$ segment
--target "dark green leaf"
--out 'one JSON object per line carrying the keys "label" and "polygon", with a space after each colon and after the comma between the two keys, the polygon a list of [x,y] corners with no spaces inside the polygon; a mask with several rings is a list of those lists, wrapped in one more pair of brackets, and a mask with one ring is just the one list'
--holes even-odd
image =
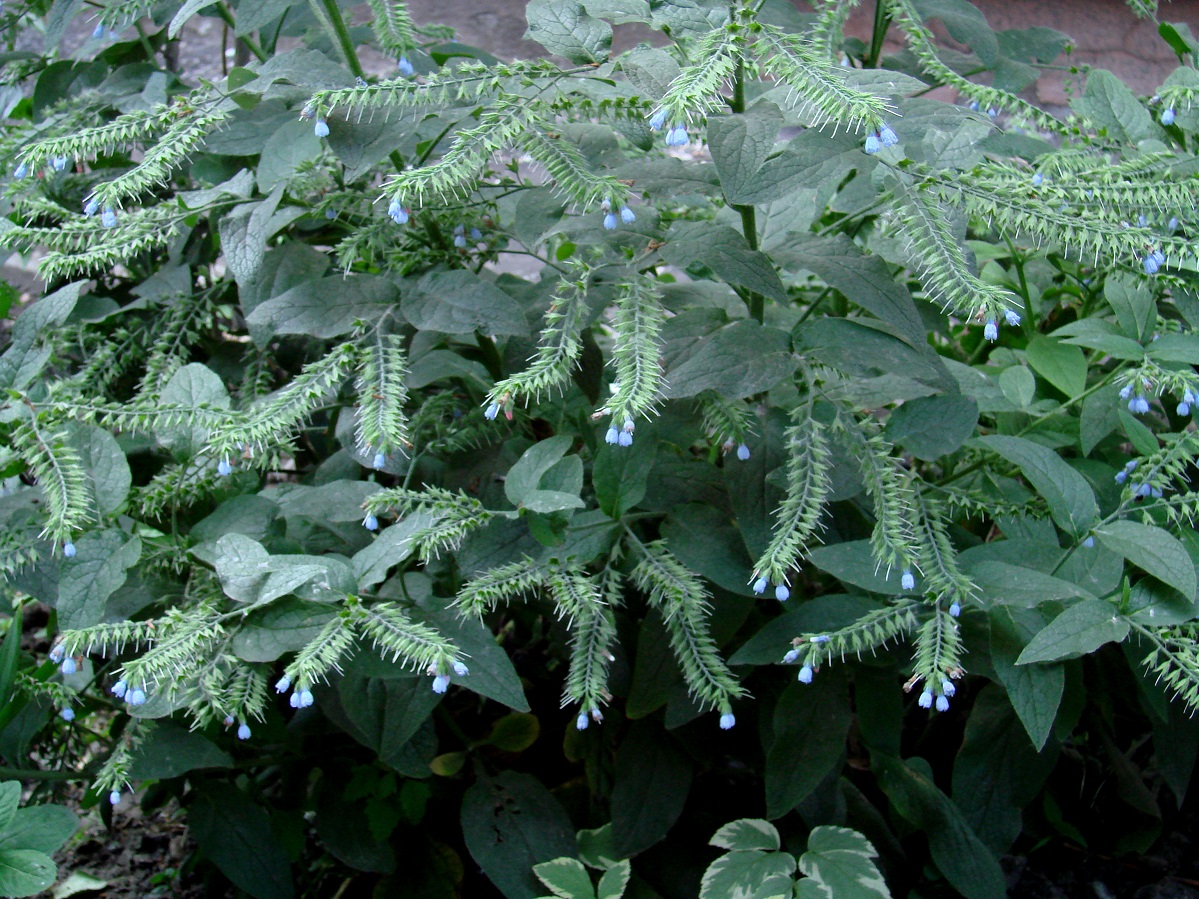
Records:
{"label": "dark green leaf", "polygon": [[674,743],[673,739],[657,722],[643,721],[633,724],[621,745],[616,757],[611,805],[615,850],[621,858],[634,856],[660,841],[681,814],[691,785],[692,769],[690,760]]}
{"label": "dark green leaf", "polygon": [[833,669],[822,673],[810,684],[791,683],[782,694],[774,713],[774,735],[766,756],[765,784],[767,815],[771,819],[783,816],[802,801],[839,765],[845,754],[845,743],[852,720],[844,678]]}
{"label": "dark green leaf", "polygon": [[1120,642],[1128,635],[1129,625],[1108,601],[1090,598],[1068,608],[1054,619],[1031,640],[1017,659],[1017,665],[1027,665],[1042,662],[1054,662],[1089,654],[1108,642]]}
{"label": "dark green leaf", "polygon": [[1045,499],[1056,522],[1064,529],[1075,535],[1081,535],[1089,529],[1098,517],[1098,508],[1093,491],[1086,480],[1050,449],[1022,438],[998,435],[979,438],[978,442],[1019,467],[1025,477]]}
{"label": "dark green leaf", "polygon": [[468,270],[431,273],[403,294],[402,307],[405,318],[420,330],[429,330],[452,334],[467,334],[477,331],[490,335],[525,335],[528,331],[527,322],[519,304],[508,294]]}
{"label": "dark green leaf", "polygon": [[203,735],[163,721],[154,727],[150,738],[140,743],[133,753],[129,776],[136,781],[163,779],[176,777],[194,770],[209,768],[229,768],[233,766],[233,759]]}
{"label": "dark green leaf", "polygon": [[125,583],[127,569],[136,564],[141,554],[141,542],[137,537],[129,538],[120,530],[111,529],[87,533],[75,541],[77,552],[75,557],[64,561],[59,582],[57,608],[60,628],[80,630],[101,623],[108,598]]}
{"label": "dark green leaf", "polygon": [[201,854],[209,859],[237,886],[257,899],[290,899],[294,895],[289,861],[280,843],[273,833],[267,812],[234,786],[220,781],[202,781],[196,786],[197,798],[189,810],[189,826]]}
{"label": "dark green leaf", "polygon": [[19,897],[32,896],[41,892],[54,884],[57,872],[54,862],[48,855],[34,850],[0,850],[0,895],[7,897]]}
{"label": "dark green leaf", "polygon": [[534,864],[576,854],[574,830],[569,819],[557,801],[537,779],[527,774],[507,771],[494,778],[481,777],[467,790],[462,802],[461,823],[467,849],[495,886],[509,899],[532,899],[541,892],[533,873]]}
{"label": "dark green leaf", "polygon": [[349,333],[359,320],[374,321],[394,306],[399,294],[394,284],[382,277],[358,274],[346,277],[340,274],[299,284],[257,306],[247,317],[248,323],[265,335],[288,334],[304,334],[320,338],[329,338]]}
{"label": "dark green leaf", "polygon": [[949,882],[967,899],[1004,899],[1006,892],[1004,876],[999,864],[970,828],[954,804],[935,785],[922,759],[907,762],[879,755],[875,761],[881,785],[897,812],[926,833],[933,860]]}
{"label": "dark green leaf", "polygon": [[786,302],[786,293],[781,281],[770,260],[765,254],[751,249],[741,234],[728,226],[704,222],[678,222],[673,225],[667,235],[667,243],[660,249],[666,262],[685,268],[696,265],[707,268],[728,284],[756,292],[780,302]]}
{"label": "dark green leaf", "polygon": [[1196,577],[1194,564],[1182,543],[1164,529],[1126,520],[1112,522],[1094,531],[1101,543],[1109,549],[1123,556],[1135,565],[1182,593],[1187,600],[1194,600],[1196,596]]}
{"label": "dark green leaf", "polygon": [[37,805],[19,809],[13,819],[0,829],[0,851],[17,850],[30,850],[50,855],[57,851],[79,828],[79,821],[75,814],[66,807],[58,805]]}
{"label": "dark green leaf", "polygon": [[611,48],[612,30],[610,24],[588,15],[580,0],[531,0],[525,10],[529,26],[524,38],[539,42],[551,53],[561,56],[576,64],[596,63],[606,59]]}
{"label": "dark green leaf", "polygon": [[697,340],[694,350],[678,365],[667,372],[667,397],[675,399],[694,396],[705,390],[712,389],[729,398],[740,398],[770,389],[792,374],[797,366],[797,360],[791,355],[787,333],[779,329],[763,327],[753,320],[741,320],[730,324]]}
{"label": "dark green leaf", "polygon": [[1037,335],[1030,341],[1026,350],[1026,355],[1029,364],[1036,372],[1069,397],[1073,398],[1085,391],[1087,366],[1082,350],[1048,337]]}
{"label": "dark green leaf", "polygon": [[[1052,729],[1063,694],[1066,674],[1061,664],[1017,666],[1016,660],[1043,619],[1038,616],[1022,616],[1018,619],[1007,609],[994,609],[991,614],[990,644],[992,663],[1001,682],[1035,749],[1039,752],[1044,746]],[[1033,617],[1038,625],[1032,626],[1025,623],[1025,617]]]}
{"label": "dark green leaf", "polygon": [[960,395],[941,395],[910,400],[891,413],[886,426],[886,437],[918,458],[930,461],[957,451],[974,432],[979,412],[977,404],[973,399]]}

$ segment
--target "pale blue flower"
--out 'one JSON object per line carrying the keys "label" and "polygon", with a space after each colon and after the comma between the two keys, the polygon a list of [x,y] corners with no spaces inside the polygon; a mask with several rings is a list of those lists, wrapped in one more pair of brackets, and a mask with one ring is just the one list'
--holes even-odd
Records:
{"label": "pale blue flower", "polygon": [[622,221],[626,224],[633,224],[636,220],[636,216],[632,209],[629,206],[625,205],[620,208],[620,216]]}
{"label": "pale blue flower", "polygon": [[1161,119],[1162,124],[1167,126],[1173,125],[1175,120],[1175,109],[1172,107],[1166,109],[1162,112]]}
{"label": "pale blue flower", "polygon": [[900,141],[895,132],[885,124],[879,133],[880,144],[884,147],[891,147],[896,145]]}
{"label": "pale blue flower", "polygon": [[1006,322],[1010,326],[1015,327],[1019,325],[1021,321],[1021,316],[1016,312],[1012,310],[1005,310],[1003,314]]}
{"label": "pale blue flower", "polygon": [[415,74],[415,70],[412,64],[405,55],[401,55],[397,61],[397,67],[400,74],[405,77],[410,77]]}
{"label": "pale blue flower", "polygon": [[386,455],[382,452],[377,452],[374,456],[372,462],[372,467],[377,470],[380,470],[384,468],[386,461]]}
{"label": "pale blue flower", "polygon": [[798,673],[797,678],[800,683],[809,684],[813,681],[814,671],[811,665],[806,664],[801,667]]}
{"label": "pale blue flower", "polygon": [[1093,536],[1089,536],[1082,541],[1082,546],[1086,548],[1093,548],[1095,544],[1095,540]]}
{"label": "pale blue flower", "polygon": [[455,676],[462,677],[469,675],[469,669],[463,662],[455,660],[452,665]]}
{"label": "pale blue flower", "polygon": [[632,445],[633,441],[633,432],[626,430],[621,430],[618,436],[618,445],[622,447],[628,447]]}
{"label": "pale blue flower", "polygon": [[433,679],[432,689],[434,693],[440,694],[444,694],[447,692],[450,681],[449,677],[444,675],[438,675]]}
{"label": "pale blue flower", "polygon": [[776,599],[780,601],[785,601],[789,599],[790,593],[789,589],[786,585],[780,584],[776,586],[775,593]]}
{"label": "pale blue flower", "polygon": [[61,665],[61,673],[66,676],[72,675],[76,673],[78,669],[77,663],[73,657],[67,656],[63,661]]}
{"label": "pale blue flower", "polygon": [[949,613],[952,617],[956,618],[960,616],[961,612],[961,604],[955,601],[951,605],[949,609]]}
{"label": "pale blue flower", "polygon": [[589,717],[585,712],[581,712],[577,717],[576,722],[576,726],[577,730],[582,731],[588,728],[590,721]]}
{"label": "pale blue flower", "polygon": [[649,125],[653,131],[660,131],[665,124],[667,113],[665,109],[661,109],[653,114],[649,121]]}
{"label": "pale blue flower", "polygon": [[617,226],[617,217],[612,213],[610,212],[605,214],[603,220],[603,225],[606,230],[615,230]]}
{"label": "pale blue flower", "polygon": [[113,789],[108,796],[110,805],[115,806],[119,804],[121,800],[121,794],[119,790]]}
{"label": "pale blue flower", "polygon": [[62,720],[69,723],[75,721],[76,713],[70,706],[60,709],[59,715]]}
{"label": "pale blue flower", "polygon": [[792,664],[798,659],[799,653],[799,648],[793,648],[784,655],[782,660],[782,664]]}
{"label": "pale blue flower", "polygon": [[363,526],[370,531],[375,531],[379,529],[379,522],[376,516],[373,514],[368,513],[363,521]]}
{"label": "pale blue flower", "polygon": [[769,582],[766,577],[759,577],[753,584],[753,592],[757,594],[763,594],[768,586]]}
{"label": "pale blue flower", "polygon": [[242,741],[250,740],[251,734],[251,729],[246,723],[242,723],[238,728],[237,733],[237,738]]}
{"label": "pale blue flower", "polygon": [[319,138],[324,138],[328,136],[330,132],[329,126],[324,118],[317,118],[314,128],[315,135]]}
{"label": "pale blue flower", "polygon": [[719,721],[719,725],[722,730],[730,730],[735,726],[736,720],[734,714],[730,712],[722,714]]}
{"label": "pale blue flower", "polygon": [[750,450],[746,444],[743,443],[738,446],[736,453],[737,457],[740,461],[748,461],[751,456]]}
{"label": "pale blue flower", "polygon": [[689,136],[686,128],[680,124],[675,124],[666,135],[666,145],[673,147],[679,147],[686,146],[689,142]]}
{"label": "pale blue flower", "polygon": [[496,419],[500,410],[499,403],[493,402],[486,407],[484,414],[485,418],[492,421]]}
{"label": "pale blue flower", "polygon": [[140,706],[145,704],[147,698],[143,689],[135,688],[128,692],[126,699],[129,705],[134,706]]}
{"label": "pale blue flower", "polygon": [[1035,173],[1032,179],[1032,184],[1035,186],[1042,186],[1044,179],[1043,174],[1039,173]]}
{"label": "pale blue flower", "polygon": [[118,680],[110,689],[110,693],[119,698],[124,698],[128,689],[128,686],[124,680]]}
{"label": "pale blue flower", "polygon": [[605,441],[607,444],[614,445],[618,443],[619,437],[619,431],[614,425],[609,427],[605,435]]}
{"label": "pale blue flower", "polygon": [[905,570],[901,577],[901,588],[906,591],[912,591],[915,586],[915,580],[914,576],[910,570]]}
{"label": "pale blue flower", "polygon": [[881,143],[877,133],[872,133],[865,139],[864,152],[869,155],[875,155],[881,148]]}
{"label": "pale blue flower", "polygon": [[275,683],[275,688],[276,692],[281,694],[287,692],[291,686],[291,680],[289,676],[284,675]]}
{"label": "pale blue flower", "polygon": [[221,476],[228,476],[232,474],[233,468],[231,462],[227,459],[222,459],[218,464],[217,468],[218,472]]}
{"label": "pale blue flower", "polygon": [[936,710],[939,712],[946,712],[949,708],[949,701],[947,697],[943,695],[936,697],[935,704]]}
{"label": "pale blue flower", "polygon": [[86,202],[83,208],[84,214],[89,217],[95,214],[98,209],[98,203],[96,199],[92,198]]}
{"label": "pale blue flower", "polygon": [[956,693],[956,687],[952,681],[948,679],[944,679],[942,682],[942,692],[945,696],[950,697],[954,696]]}
{"label": "pale blue flower", "polygon": [[114,228],[117,224],[117,216],[115,210],[111,207],[105,207],[102,212],[101,219],[103,227],[108,228]]}
{"label": "pale blue flower", "polygon": [[75,557],[77,551],[75,545],[70,541],[65,541],[62,548],[64,557],[69,558]]}
{"label": "pale blue flower", "polygon": [[931,690],[925,689],[920,695],[917,702],[921,708],[928,709],[932,707],[933,701],[933,695]]}
{"label": "pale blue flower", "polygon": [[989,341],[993,342],[997,340],[998,336],[998,328],[997,323],[993,320],[989,320],[984,327],[984,338]]}

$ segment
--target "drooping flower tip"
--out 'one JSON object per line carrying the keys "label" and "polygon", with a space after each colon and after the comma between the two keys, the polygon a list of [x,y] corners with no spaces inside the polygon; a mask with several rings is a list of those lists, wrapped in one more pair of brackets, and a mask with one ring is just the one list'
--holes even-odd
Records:
{"label": "drooping flower tip", "polygon": [[799,653],[799,648],[793,648],[784,655],[782,660],[782,664],[792,664],[798,659]]}
{"label": "drooping flower tip", "polygon": [[483,240],[483,235],[479,228],[475,227],[472,227],[469,232],[469,235],[472,240],[477,242]]}
{"label": "drooping flower tip", "polygon": [[727,712],[722,714],[719,721],[719,725],[722,730],[730,730],[735,726],[736,722],[734,714],[730,712]]}
{"label": "drooping flower tip", "polygon": [[89,217],[95,214],[98,209],[98,203],[94,198],[88,200],[83,207],[83,211],[85,216]]}
{"label": "drooping flower tip", "polygon": [[619,431],[614,425],[609,427],[605,435],[605,442],[610,445],[616,445],[619,439]]}
{"label": "drooping flower tip", "polygon": [[311,707],[314,703],[314,698],[311,690],[306,688],[299,691],[299,708],[306,708]]}
{"label": "drooping flower tip", "polygon": [[117,224],[117,215],[115,211],[112,207],[106,207],[102,210],[101,221],[104,228],[114,228]]}
{"label": "drooping flower tip", "polygon": [[633,224],[636,220],[636,216],[632,209],[627,205],[623,205],[620,210],[620,216],[623,223],[628,224]]}
{"label": "drooping flower tip", "polygon": [[665,109],[660,109],[651,116],[649,120],[649,125],[652,131],[659,131],[664,127],[666,119],[667,113]]}
{"label": "drooping flower tip", "polygon": [[1032,181],[1033,186],[1040,186],[1043,184],[1044,178],[1043,174],[1039,172],[1033,175]]}
{"label": "drooping flower tip", "polygon": [[622,447],[628,447],[632,445],[633,441],[633,433],[629,430],[621,430],[618,436],[618,445]]}
{"label": "drooping flower tip", "polygon": [[738,459],[743,462],[749,460],[751,456],[750,450],[746,444],[742,443],[737,448],[736,454]]}
{"label": "drooping flower tip", "polygon": [[401,203],[398,199],[393,199],[390,203],[388,209],[388,214],[396,224],[403,225],[408,223],[410,216],[409,212]]}
{"label": "drooping flower tip", "polygon": [[936,696],[935,705],[937,712],[946,712],[949,708],[949,698],[943,695]]}
{"label": "drooping flower tip", "polygon": [[1145,274],[1152,276],[1159,271],[1161,264],[1157,259],[1156,254],[1150,254],[1143,259],[1142,264]]}
{"label": "drooping flower tip", "polygon": [[233,468],[231,462],[227,459],[223,459],[218,462],[217,470],[219,475],[227,477],[232,474]]}
{"label": "drooping flower tip", "polygon": [[1083,540],[1082,545],[1085,548],[1093,548],[1095,544],[1095,540],[1093,536],[1088,536]]}
{"label": "drooping flower tip", "polygon": [[976,100],[972,100],[969,105],[969,108],[973,111],[979,111],[980,107],[980,103]]}
{"label": "drooping flower tip", "polygon": [[486,407],[484,414],[485,420],[494,421],[497,417],[500,410],[499,403],[493,402]]}
{"label": "drooping flower tip", "polygon": [[363,521],[363,526],[370,531],[377,531],[379,528],[379,522],[377,518],[374,514],[367,514]]}
{"label": "drooping flower tip", "polygon": [[56,172],[60,172],[64,171],[68,163],[68,158],[64,156],[60,156],[52,158],[52,167]]}
{"label": "drooping flower tip", "polygon": [[405,55],[401,55],[397,61],[397,67],[399,74],[405,77],[410,77],[415,74],[415,70],[412,64]]}
{"label": "drooping flower tip", "polygon": [[383,469],[386,463],[386,455],[382,452],[377,452],[372,459],[372,467],[377,470]]}
{"label": "drooping flower tip", "polygon": [[65,649],[62,643],[53,646],[49,653],[49,658],[52,663],[57,664],[61,663],[65,655]]}
{"label": "drooping flower tip", "polygon": [[92,39],[102,39],[105,33],[103,24],[98,22],[94,28],[92,34]]}
{"label": "drooping flower tip", "polygon": [[954,696],[956,693],[956,685],[949,679],[944,679],[942,682],[942,692],[945,696],[950,697]]}
{"label": "drooping flower tip", "polygon": [[752,590],[756,594],[763,594],[768,586],[769,582],[766,577],[759,577],[753,584]]}
{"label": "drooping flower tip", "polygon": [[928,709],[932,707],[933,701],[933,695],[931,690],[925,689],[920,695],[917,702],[920,708]]}
{"label": "drooping flower tip", "polygon": [[901,577],[901,588],[906,591],[912,591],[915,587],[915,580],[914,576],[910,570],[905,570]]}
{"label": "drooping flower tip", "polygon": [[816,644],[821,644],[828,643],[831,639],[829,635],[825,634],[815,635],[810,638],[810,642]]}
{"label": "drooping flower tip", "polygon": [[466,247],[467,243],[465,236],[465,225],[459,224],[453,229],[453,243],[455,247],[462,249]]}
{"label": "drooping flower tip", "polygon": [[68,656],[63,659],[60,670],[65,677],[76,673],[78,669],[77,663],[73,657]]}
{"label": "drooping flower tip", "polygon": [[1003,314],[1006,322],[1009,326],[1015,327],[1019,325],[1021,321],[1021,316],[1013,310],[1005,310]]}
{"label": "drooping flower tip", "polygon": [[1137,394],[1129,401],[1128,405],[1129,411],[1135,414],[1144,414],[1149,412],[1150,408],[1149,401],[1142,394]]}
{"label": "drooping flower tip", "polygon": [[291,680],[289,676],[284,675],[275,683],[275,688],[276,692],[281,694],[287,692],[291,686]]}
{"label": "drooping flower tip", "polygon": [[14,177],[19,180],[27,177],[29,172],[28,164],[21,162],[14,172]]}
{"label": "drooping flower tip", "polygon": [[227,715],[223,721],[224,726],[228,727],[234,724],[235,720],[232,715]]}
{"label": "drooping flower tip", "polygon": [[899,141],[897,134],[888,126],[885,124],[879,133],[880,144],[884,147],[891,147],[896,145]]}
{"label": "drooping flower tip", "polygon": [[128,687],[125,681],[119,679],[110,689],[110,693],[119,698],[124,698],[126,694]]}
{"label": "drooping flower tip", "polygon": [[135,688],[128,692],[126,698],[129,705],[134,706],[139,706],[145,704],[147,698],[143,689]]}
{"label": "drooping flower tip", "polygon": [[324,118],[317,118],[314,128],[315,135],[319,138],[324,138],[328,136],[330,132],[329,126]]}
{"label": "drooping flower tip", "polygon": [[990,107],[987,111],[987,116],[993,119],[997,116],[998,112],[995,107]]}
{"label": "drooping flower tip", "polygon": [[1151,495],[1152,489],[1148,483],[1142,483],[1135,488],[1135,495],[1140,498],[1146,498]]}
{"label": "drooping flower tip", "polygon": [[1174,124],[1176,114],[1174,107],[1169,107],[1162,112],[1161,119],[1162,125],[1169,126]]}
{"label": "drooping flower tip", "polygon": [[961,613],[961,604],[955,601],[950,605],[949,612],[950,616],[955,618],[959,617]]}
{"label": "drooping flower tip", "polygon": [[300,706],[300,701],[299,692],[297,691],[291,694],[289,698],[289,706],[294,709],[298,709]]}
{"label": "drooping flower tip", "polygon": [[62,549],[64,557],[68,558],[72,558],[76,556],[77,551],[75,545],[69,540],[64,543]]}
{"label": "drooping flower tip", "polygon": [[590,720],[588,716],[585,712],[581,712],[577,717],[576,722],[576,729],[580,731],[586,730],[590,724]]}
{"label": "drooping flower tip", "polygon": [[881,142],[877,133],[872,133],[865,139],[864,152],[869,155],[875,155],[881,148]]}
{"label": "drooping flower tip", "polygon": [[462,661],[453,661],[452,668],[456,677],[465,677],[469,675],[469,669]]}
{"label": "drooping flower tip", "polygon": [[998,339],[998,328],[997,323],[993,320],[989,320],[984,327],[984,338],[992,343]]}
{"label": "drooping flower tip", "polygon": [[1119,397],[1123,400],[1128,400],[1132,393],[1133,388],[1131,384],[1127,384],[1119,391]]}
{"label": "drooping flower tip", "polygon": [[609,212],[603,216],[603,225],[606,230],[615,230],[617,226],[617,218],[613,213]]}
{"label": "drooping flower tip", "polygon": [[245,722],[239,725],[237,732],[237,738],[242,741],[246,741],[250,739],[251,735],[251,729]]}
{"label": "drooping flower tip", "polygon": [[813,683],[814,670],[811,665],[806,664],[801,667],[798,673],[797,678],[800,683],[807,684]]}
{"label": "drooping flower tip", "polygon": [[1177,415],[1187,417],[1191,411],[1191,405],[1185,402],[1177,404],[1176,411]]}
{"label": "drooping flower tip", "polygon": [[119,804],[121,800],[121,792],[115,789],[110,792],[108,797],[110,805],[115,806]]}
{"label": "drooping flower tip", "polygon": [[682,147],[687,145],[690,141],[689,135],[686,127],[681,124],[675,124],[667,134],[666,139],[667,146],[676,147]]}
{"label": "drooping flower tip", "polygon": [[432,685],[433,692],[439,694],[444,694],[447,692],[450,681],[449,677],[444,675],[439,675],[434,678]]}
{"label": "drooping flower tip", "polygon": [[72,707],[67,706],[61,709],[58,716],[64,721],[69,723],[75,721],[76,714]]}
{"label": "drooping flower tip", "polygon": [[790,594],[789,588],[786,585],[780,584],[775,587],[775,595],[777,600],[782,601],[788,601]]}
{"label": "drooping flower tip", "polygon": [[1172,232],[1177,230],[1179,226],[1179,220],[1176,216],[1172,216],[1169,220],[1167,224],[1167,230]]}

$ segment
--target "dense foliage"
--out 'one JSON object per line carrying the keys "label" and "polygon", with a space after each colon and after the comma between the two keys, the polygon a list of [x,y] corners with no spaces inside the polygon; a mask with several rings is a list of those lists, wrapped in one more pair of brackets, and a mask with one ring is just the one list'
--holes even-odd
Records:
{"label": "dense foliage", "polygon": [[[351,24],[337,2],[16,2],[4,4],[2,245],[35,260],[47,294],[18,310],[0,360],[0,587],[13,609],[0,664],[0,751],[12,768],[73,767],[105,815],[119,814],[134,786],[147,806],[180,800],[203,859],[252,897],[327,896],[357,879],[390,896],[726,896],[1004,895],[1003,854],[1065,839],[1109,853],[1149,847],[1182,805],[1199,745],[1199,657],[1192,408],[1199,404],[1196,221],[1197,45],[1184,25],[1160,25],[1181,65],[1147,101],[1102,69],[1079,74],[1069,117],[1054,117],[1019,96],[1070,44],[1043,26],[995,34],[966,0],[879,0],[870,46],[841,34],[855,0],[823,0],[803,15],[781,0],[531,0],[528,33],[558,59],[503,63],[436,28],[415,28],[403,4],[372,0],[370,27]],[[219,15],[256,59],[211,82],[163,67],[163,53],[195,14]],[[661,40],[612,57],[612,24],[648,23]],[[21,647],[23,616],[40,602],[52,610],[48,644]],[[58,47],[77,16],[95,19],[95,34],[73,55]],[[365,71],[356,50],[368,42],[395,62],[382,79]],[[42,28],[45,51],[14,50],[18,33]],[[1116,832],[1094,820],[1096,806],[1123,822]],[[883,58],[888,28],[907,49]]]}

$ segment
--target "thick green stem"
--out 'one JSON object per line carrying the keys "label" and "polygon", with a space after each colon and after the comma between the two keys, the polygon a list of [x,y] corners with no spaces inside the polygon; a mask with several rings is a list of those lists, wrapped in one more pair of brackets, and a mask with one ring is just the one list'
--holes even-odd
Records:
{"label": "thick green stem", "polygon": [[[756,221],[756,210],[753,205],[731,204],[740,215],[743,234],[751,250],[759,250],[759,243]],[[733,95],[730,101],[731,111],[737,115],[745,112],[744,65],[738,60],[733,81]],[[749,291],[744,298],[751,316],[760,323],[764,320],[764,298],[760,293]]]}
{"label": "thick green stem", "polygon": [[309,0],[318,19],[324,23],[331,36],[340,49],[348,67],[354,75],[360,78],[365,78],[365,72],[361,65],[354,46],[336,0]]}
{"label": "thick green stem", "polygon": [[876,0],[874,24],[872,32],[870,49],[864,64],[866,68],[877,68],[881,54],[884,41],[889,25],[889,13],[887,7],[887,0]]}

